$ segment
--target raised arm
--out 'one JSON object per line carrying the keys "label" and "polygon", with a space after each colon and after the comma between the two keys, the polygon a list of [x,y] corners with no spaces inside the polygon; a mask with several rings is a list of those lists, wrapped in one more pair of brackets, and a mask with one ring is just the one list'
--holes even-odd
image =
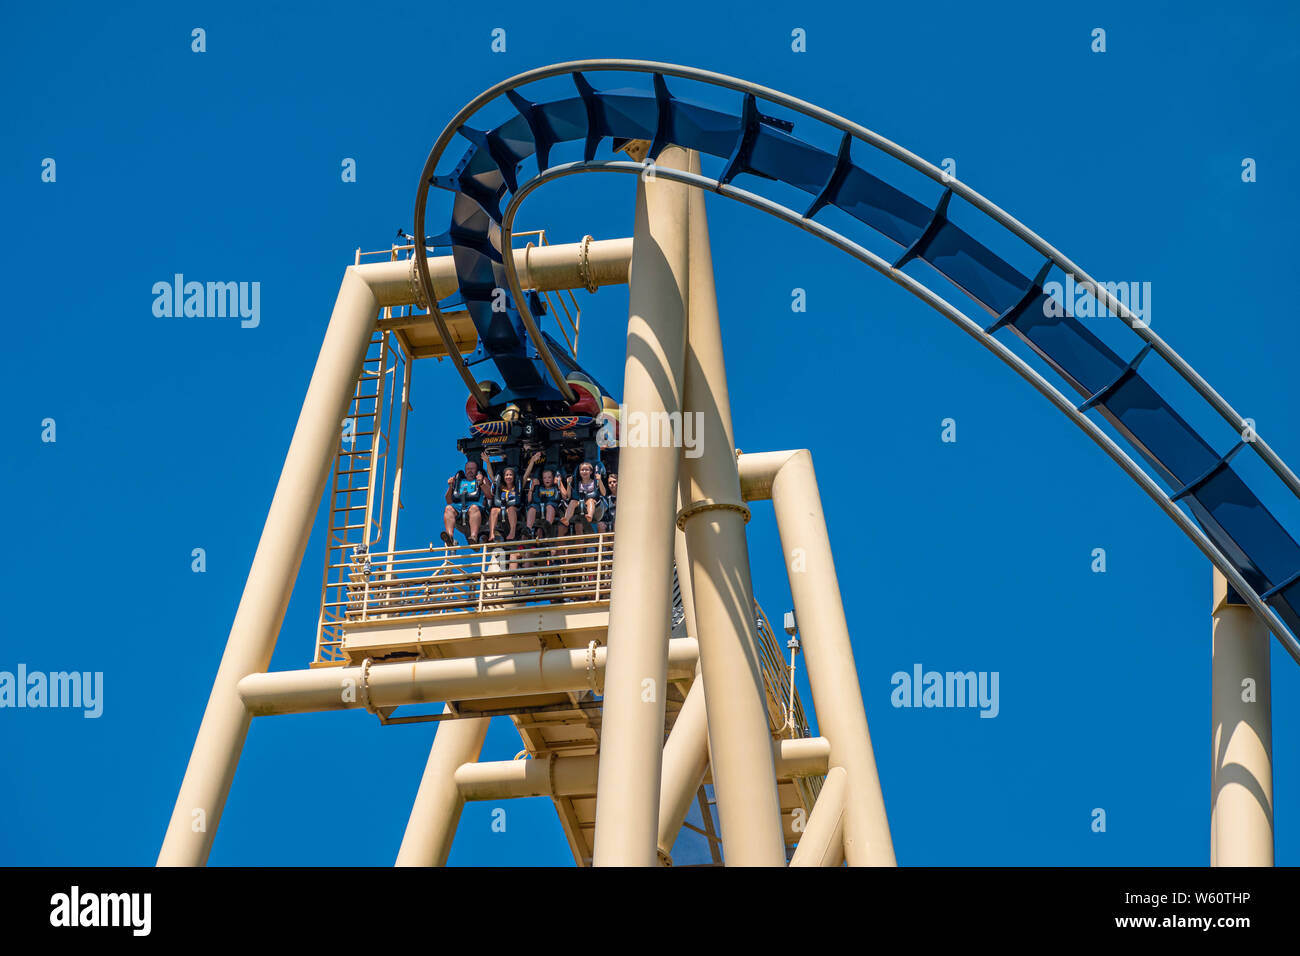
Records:
{"label": "raised arm", "polygon": [[[522,485],[527,489],[530,476],[536,464],[542,460],[544,456],[542,452],[536,452],[530,458],[527,464],[522,480]],[[530,495],[531,498],[531,489],[529,489]]]}

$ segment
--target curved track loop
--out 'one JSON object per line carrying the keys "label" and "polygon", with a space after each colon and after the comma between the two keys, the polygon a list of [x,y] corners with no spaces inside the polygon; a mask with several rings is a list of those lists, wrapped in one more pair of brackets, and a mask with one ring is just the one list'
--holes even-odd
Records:
{"label": "curved track loop", "polygon": [[[654,175],[720,193],[775,215],[845,250],[926,301],[1017,371],[1102,447],[1185,532],[1269,626],[1291,656],[1300,663],[1300,568],[1300,548],[1229,463],[1247,444],[1299,498],[1300,480],[1236,412],[1177,354],[1107,290],[1034,233],[967,186],[874,132],[787,95],[726,76],[674,65],[636,61],[598,60],[559,64],[522,74],[489,89],[461,110],[438,138],[422,172],[416,207],[416,270],[431,312],[436,314],[424,243],[424,213],[430,184],[455,193],[451,226],[439,241],[452,245],[462,295],[483,342],[516,397],[571,398],[558,364],[575,369],[577,363],[537,327],[506,248],[514,215],[523,198],[545,182],[587,171],[644,173],[645,164],[594,160],[604,140],[650,140],[652,157],[669,142],[725,161],[717,179],[659,168]],[[1138,368],[1154,354],[1167,363],[1243,438],[1221,455],[1156,391]],[[1132,359],[1123,359],[1076,318],[1064,314],[1044,287],[1055,269],[1066,274],[1144,342]],[[955,195],[1046,259],[1033,277],[1024,275],[953,222],[948,210]],[[887,183],[853,161],[852,142],[862,142],[924,174],[944,189],[931,207]],[[821,210],[834,206],[903,249],[891,263],[815,220]],[[915,259],[925,263],[996,319],[984,328],[903,269]],[[744,94],[738,115],[678,98],[669,93],[665,77],[680,77]],[[801,114],[842,134],[838,149],[831,153],[793,135],[793,124],[760,113],[759,98]],[[813,198],[803,213],[729,184],[745,174],[794,186]],[[994,336],[1002,328],[1019,336],[1084,400],[1076,405]],[[527,101],[516,89],[560,74],[571,76],[577,95],[544,103]],[[595,90],[582,71],[651,73],[653,89]],[[504,94],[517,114],[489,131],[478,131],[465,124],[480,109]],[[1094,409],[1130,443],[1172,493],[1167,493],[1085,413]],[[457,133],[472,145],[450,175],[434,175],[440,157]],[[551,148],[567,141],[582,141],[584,161],[550,166]],[[480,405],[483,398],[458,351],[447,349]],[[512,292],[508,310],[492,309],[498,289]],[[538,172],[521,184],[518,171],[531,158]],[[1184,498],[1199,527],[1177,506]],[[504,213],[499,203],[508,191],[513,197]]]}

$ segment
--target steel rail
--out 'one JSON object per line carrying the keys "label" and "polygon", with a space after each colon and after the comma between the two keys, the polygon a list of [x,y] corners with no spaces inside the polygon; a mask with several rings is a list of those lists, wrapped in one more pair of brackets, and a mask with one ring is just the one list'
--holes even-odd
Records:
{"label": "steel rail", "polygon": [[[861,125],[815,105],[770,88],[716,72],[662,62],[621,59],[591,59],[564,62],[526,71],[492,86],[469,102],[444,129],[427,158],[417,197],[416,249],[419,277],[426,299],[433,298],[422,229],[424,206],[429,183],[443,150],[463,124],[485,104],[516,88],[551,77],[585,71],[656,73],[700,82],[759,97],[836,128],[902,162],[953,192],[992,218],[1071,275],[1160,355],[1239,434],[1247,434],[1247,421],[1200,376],[1175,350],[1089,275],[1047,241],[978,192],[903,147]],[[1300,498],[1300,479],[1260,436],[1258,428],[1250,425],[1248,443],[1295,495]],[[568,401],[572,393],[564,383],[528,309],[526,301],[516,295],[516,303],[529,335]],[[477,395],[477,384],[470,390]]]}
{"label": "steel rail", "polygon": [[[835,231],[769,199],[698,174],[654,166],[655,177],[714,192],[770,214],[792,224],[850,254],[899,285],[953,322],[1020,375],[1079,427],[1141,487],[1228,579],[1296,662],[1300,664],[1300,642],[1203,531],[1114,440],[1053,385],[1004,344],[944,298],[872,252]],[[522,201],[538,187],[557,179],[589,172],[607,172],[642,175],[654,164],[623,161],[573,162],[552,167],[520,187],[502,216],[502,243],[509,241],[509,228]],[[517,284],[511,262],[506,267],[508,279]]]}

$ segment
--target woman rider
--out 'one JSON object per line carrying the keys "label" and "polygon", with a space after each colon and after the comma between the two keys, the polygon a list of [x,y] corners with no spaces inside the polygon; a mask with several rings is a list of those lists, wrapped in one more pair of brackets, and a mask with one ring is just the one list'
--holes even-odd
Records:
{"label": "woman rider", "polygon": [[[536,535],[536,521],[540,515],[547,529],[553,531],[556,517],[559,508],[564,502],[566,496],[563,486],[557,482],[554,470],[547,466],[543,471],[540,485],[535,484],[529,491],[529,503],[526,521],[529,537]],[[534,455],[530,465],[542,459],[543,453],[539,452]]]}
{"label": "woman rider", "polygon": [[570,500],[561,524],[564,529],[568,529],[580,506],[583,510],[586,525],[589,531],[602,519],[606,510],[605,498],[606,490],[602,479],[591,462],[584,461],[579,467],[577,473],[570,481]]}
{"label": "woman rider", "polygon": [[[508,466],[504,469],[499,482],[495,478],[489,456],[485,449],[483,453],[484,467],[489,480],[497,491],[490,514],[489,527],[492,540],[496,542],[516,540],[517,535],[519,511],[522,504],[522,488],[527,487],[531,472],[537,459],[536,455],[530,461],[525,471],[522,483],[518,482],[515,468]],[[498,528],[498,523],[503,511],[508,519],[509,533],[503,537]]]}

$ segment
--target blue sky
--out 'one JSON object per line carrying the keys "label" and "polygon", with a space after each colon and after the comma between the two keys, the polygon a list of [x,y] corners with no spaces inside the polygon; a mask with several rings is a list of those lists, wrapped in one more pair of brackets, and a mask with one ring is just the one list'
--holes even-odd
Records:
{"label": "blue sky", "polygon": [[[1300,462],[1292,291],[1299,141],[1294,116],[1300,18],[1293,4],[942,4],[817,7],[768,3],[733,11],[699,4],[390,6],[371,11],[341,3],[7,7],[0,17],[0,77],[8,96],[0,174],[9,348],[5,348],[9,606],[0,636],[0,669],[103,671],[105,713],[0,710],[0,864],[151,864],[155,858],[342,274],[356,247],[382,249],[410,219],[418,170],[445,121],[483,88],[527,68],[581,57],[641,57],[717,70],[789,92],[865,124],[933,162],[955,157],[958,175],[1104,280],[1152,282],[1152,323],[1292,464]],[[738,443],[746,451],[809,446],[817,463],[898,859],[904,864],[1203,864],[1208,862],[1210,738],[1210,565],[1091,441],[965,335],[865,267],[790,227],[716,198],[708,205]],[[212,863],[388,864],[394,858],[433,733],[432,724],[382,728],[362,713],[264,719],[253,726],[212,857]],[[435,536],[443,484],[464,427],[462,386],[449,365],[417,365],[403,528],[420,545]],[[632,182],[621,177],[578,177],[541,190],[517,219],[559,241],[631,234]],[[548,800],[511,803],[505,833],[492,832],[487,804],[467,807],[452,864],[567,864],[567,848]],[[1273,645],[1277,860],[1300,863],[1297,667]],[[1000,714],[891,708],[891,673],[923,667],[1000,673]],[[199,279],[261,282],[261,323],[154,317],[152,286],[178,272]],[[584,298],[583,361],[608,383],[621,377],[626,288]],[[317,524],[272,665],[300,668],[311,658],[324,540]],[[749,535],[757,597],[774,620],[790,605],[770,506],[758,505]],[[508,722],[495,722],[484,757],[502,760],[519,749]],[[807,290],[808,314],[790,314],[794,287]],[[940,442],[940,421],[957,420],[958,442]],[[207,53],[190,52],[192,28],[206,29]],[[357,182],[341,182],[342,158],[357,159]],[[1090,52],[1093,28],[1107,30],[1106,53]],[[807,31],[807,53],[790,51],[793,28]],[[207,573],[190,571],[194,547],[206,549]],[[507,30],[506,53],[490,52],[495,27]],[[1107,573],[1090,571],[1096,547],[1107,550]],[[44,418],[57,421],[57,442],[40,441]],[[1257,161],[1258,181],[1241,182],[1245,157]],[[1095,807],[1107,811],[1107,832],[1090,829]],[[56,182],[41,182],[44,158],[56,160]],[[1295,501],[1280,512],[1297,529]]]}

